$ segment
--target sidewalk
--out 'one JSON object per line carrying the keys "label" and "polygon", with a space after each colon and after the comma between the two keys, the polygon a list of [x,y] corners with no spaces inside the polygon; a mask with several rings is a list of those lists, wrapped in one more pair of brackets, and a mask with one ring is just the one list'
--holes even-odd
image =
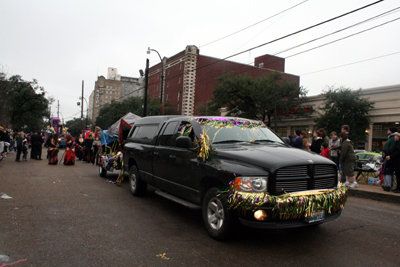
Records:
{"label": "sidewalk", "polygon": [[382,201],[394,203],[399,203],[400,205],[400,193],[396,193],[383,191],[382,187],[379,185],[371,185],[363,183],[359,183],[359,186],[356,188],[350,188],[349,191],[349,196],[371,199],[379,201]]}

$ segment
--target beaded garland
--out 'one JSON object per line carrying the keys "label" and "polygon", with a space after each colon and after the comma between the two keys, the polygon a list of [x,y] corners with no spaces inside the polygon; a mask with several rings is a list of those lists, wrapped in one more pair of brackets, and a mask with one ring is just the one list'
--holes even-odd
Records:
{"label": "beaded garland", "polygon": [[337,188],[324,190],[315,190],[291,193],[277,196],[273,196],[266,193],[252,193],[242,192],[235,189],[233,181],[231,181],[228,190],[221,192],[222,193],[227,193],[227,202],[230,209],[244,212],[248,210],[254,211],[263,207],[272,207],[272,218],[277,218],[285,220],[302,218],[311,216],[314,211],[320,210],[324,210],[328,213],[336,212],[343,209],[348,195],[348,190],[345,185],[340,183]]}

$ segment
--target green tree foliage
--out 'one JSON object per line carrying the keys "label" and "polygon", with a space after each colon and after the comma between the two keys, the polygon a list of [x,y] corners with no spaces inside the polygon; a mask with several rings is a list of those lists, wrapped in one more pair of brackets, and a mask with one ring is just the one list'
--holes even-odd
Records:
{"label": "green tree foliage", "polygon": [[375,103],[361,97],[362,95],[361,89],[355,91],[348,88],[341,87],[337,89],[330,87],[323,94],[325,101],[319,109],[322,111],[319,117],[315,119],[318,128],[325,128],[328,133],[335,131],[340,133],[342,125],[350,125],[350,133],[356,148],[359,141],[366,141],[366,135],[365,130],[369,128],[370,121],[368,117],[369,112],[373,109]]}
{"label": "green tree foliage", "polygon": [[2,121],[0,123],[7,123],[4,126],[13,128],[19,130],[23,130],[27,132],[40,129],[45,125],[44,120],[49,118],[49,112],[48,108],[52,100],[51,98],[47,99],[46,97],[46,93],[43,87],[39,86],[37,80],[34,80],[30,82],[23,80],[20,75],[11,76],[8,80],[4,74],[0,74],[0,84],[1,106],[4,107],[0,110],[1,114],[0,117]]}
{"label": "green tree foliage", "polygon": [[[79,135],[81,132],[81,118],[75,118],[73,119],[68,121],[64,124],[68,129],[67,131],[73,136],[75,137]],[[86,118],[83,118],[83,128],[85,131]],[[88,125],[91,125],[91,122],[88,118]],[[92,128],[92,132],[94,129],[95,128]]]}
{"label": "green tree foliage", "polygon": [[208,106],[212,112],[222,107],[226,107],[228,112],[227,115],[232,116],[238,116],[252,119],[256,118],[265,122],[270,126],[273,118],[274,118],[276,129],[277,120],[290,116],[305,116],[302,106],[307,92],[301,87],[299,88],[295,83],[289,82],[283,79],[281,74],[277,72],[273,72],[265,76],[253,77],[247,74],[243,75],[234,75],[230,73],[225,73],[218,79],[218,83],[213,91],[213,97]]}
{"label": "green tree foliage", "polygon": [[[96,119],[95,126],[98,126],[104,130],[108,129],[110,126],[126,114],[130,112],[139,116],[143,116],[144,110],[143,111],[144,100],[140,97],[131,97],[127,99],[120,102],[113,101],[109,104],[104,105],[100,110],[99,114]],[[160,103],[158,97],[153,99],[149,99],[147,105],[147,115],[149,116],[160,115]],[[165,108],[163,113],[166,115],[173,115],[174,112],[169,101],[164,103]]]}

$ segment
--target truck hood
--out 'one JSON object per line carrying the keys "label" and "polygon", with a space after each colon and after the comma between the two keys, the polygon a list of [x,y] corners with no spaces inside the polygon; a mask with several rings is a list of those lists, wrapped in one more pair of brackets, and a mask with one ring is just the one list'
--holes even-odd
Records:
{"label": "truck hood", "polygon": [[260,168],[267,169],[271,172],[273,172],[278,169],[286,166],[318,164],[328,164],[335,165],[332,161],[318,154],[306,151],[301,149],[271,144],[266,145],[252,144],[247,144],[243,145],[239,144],[230,145],[214,147],[215,151],[215,154],[219,159],[224,160],[243,162],[260,167]]}

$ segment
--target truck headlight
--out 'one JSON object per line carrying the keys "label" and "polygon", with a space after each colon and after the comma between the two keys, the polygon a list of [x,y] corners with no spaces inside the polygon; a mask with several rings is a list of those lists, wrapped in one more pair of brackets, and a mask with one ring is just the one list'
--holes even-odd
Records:
{"label": "truck headlight", "polygon": [[268,177],[239,177],[234,180],[235,188],[236,189],[247,192],[265,192],[267,189]]}

